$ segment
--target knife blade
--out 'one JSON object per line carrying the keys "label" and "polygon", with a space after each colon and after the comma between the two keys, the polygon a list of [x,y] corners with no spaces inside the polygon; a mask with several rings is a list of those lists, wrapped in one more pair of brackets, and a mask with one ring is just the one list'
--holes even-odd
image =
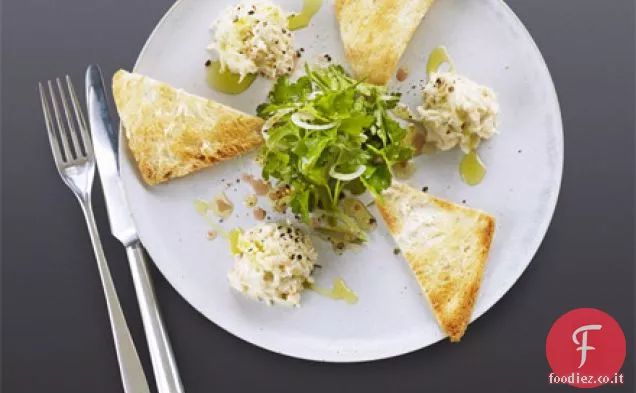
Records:
{"label": "knife blade", "polygon": [[179,375],[170,342],[159,309],[144,253],[124,191],[120,176],[118,154],[118,136],[110,116],[101,70],[95,65],[90,65],[86,72],[86,94],[90,125],[97,165],[105,199],[112,233],[125,246],[147,341],[158,392],[163,393],[183,393],[183,388]]}
{"label": "knife blade", "polygon": [[94,149],[98,169],[106,204],[111,230],[114,236],[126,246],[138,241],[138,236],[119,176],[118,145],[118,135],[115,131],[109,112],[100,69],[96,66],[91,66],[87,69],[86,82],[88,111]]}

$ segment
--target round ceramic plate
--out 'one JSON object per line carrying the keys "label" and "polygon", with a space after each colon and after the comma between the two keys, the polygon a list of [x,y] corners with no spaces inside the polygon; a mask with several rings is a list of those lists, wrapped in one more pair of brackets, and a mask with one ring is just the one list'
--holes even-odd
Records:
{"label": "round ceramic plate", "polygon": [[[403,257],[392,252],[396,246],[382,222],[363,249],[337,257],[323,241],[315,240],[323,267],[315,276],[321,286],[330,286],[334,278],[342,278],[360,297],[355,306],[307,291],[303,296],[301,308],[271,307],[246,298],[229,288],[226,275],[233,264],[227,241],[222,238],[207,240],[208,223],[193,208],[194,199],[210,199],[223,190],[236,207],[232,217],[221,224],[225,229],[251,227],[257,223],[242,202],[251,189],[235,180],[243,173],[261,174],[251,155],[217,165],[181,179],[151,188],[142,183],[130,155],[122,142],[121,174],[140,237],[160,271],[188,302],[218,326],[255,345],[292,357],[335,362],[367,361],[399,355],[428,346],[444,337]],[[562,123],[555,90],[543,58],[524,26],[501,0],[437,0],[419,27],[400,63],[412,71],[405,82],[392,81],[392,87],[403,92],[404,102],[412,106],[419,104],[418,84],[425,79],[425,62],[433,47],[446,45],[460,73],[494,89],[501,104],[500,134],[480,147],[480,153],[489,170],[484,181],[474,188],[462,183],[458,171],[459,151],[416,157],[417,173],[407,182],[417,187],[428,186],[432,194],[490,212],[497,218],[495,238],[472,319],[481,316],[509,290],[530,262],[543,239],[554,211],[562,173],[563,149]],[[242,95],[229,96],[208,89],[204,77],[205,49],[211,38],[208,27],[224,7],[234,4],[233,0],[179,0],[160,22],[139,55],[135,71],[252,114],[265,98],[272,82],[260,78]],[[303,60],[311,62],[326,52],[337,63],[346,65],[332,2],[327,0],[308,28],[296,32],[296,48],[305,47]],[[273,0],[288,11],[300,10],[300,0]],[[269,203],[262,198],[258,203],[269,212]],[[270,213],[272,221],[281,218]],[[465,338],[471,340],[470,327]]]}

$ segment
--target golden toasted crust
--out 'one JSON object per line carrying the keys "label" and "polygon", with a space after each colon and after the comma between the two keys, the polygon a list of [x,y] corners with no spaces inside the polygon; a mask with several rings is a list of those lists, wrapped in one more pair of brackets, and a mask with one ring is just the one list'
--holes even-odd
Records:
{"label": "golden toasted crust", "polygon": [[383,203],[378,203],[378,207],[391,232],[401,249],[420,286],[425,294],[440,325],[454,343],[459,341],[467,328],[481,283],[494,232],[494,218],[486,213],[437,198],[402,184],[394,182],[393,186],[383,194]]}
{"label": "golden toasted crust", "polygon": [[185,175],[223,160],[230,159],[253,149],[263,142],[260,132],[263,121],[257,117],[251,116],[213,101],[184,92],[166,84],[142,75],[119,70],[113,77],[113,93],[118,111],[127,136],[129,147],[138,165],[141,175],[147,184],[152,185]]}
{"label": "golden toasted crust", "polygon": [[388,82],[415,31],[434,0],[335,0],[335,6],[346,57],[356,77],[378,85],[383,85]]}

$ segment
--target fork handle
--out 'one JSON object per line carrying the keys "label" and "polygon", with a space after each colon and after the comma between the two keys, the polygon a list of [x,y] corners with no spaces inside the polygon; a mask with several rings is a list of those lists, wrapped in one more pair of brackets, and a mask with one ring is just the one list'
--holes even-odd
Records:
{"label": "fork handle", "polygon": [[184,391],[179,375],[174,356],[156,299],[142,245],[138,241],[127,246],[126,250],[130,265],[133,281],[137,295],[153,369],[159,393],[183,393]]}
{"label": "fork handle", "polygon": [[125,393],[151,393],[137,352],[125,319],[104,253],[95,220],[90,200],[84,201],[80,198],[80,202],[87,224],[94,251],[103,288],[117,356],[120,372]]}

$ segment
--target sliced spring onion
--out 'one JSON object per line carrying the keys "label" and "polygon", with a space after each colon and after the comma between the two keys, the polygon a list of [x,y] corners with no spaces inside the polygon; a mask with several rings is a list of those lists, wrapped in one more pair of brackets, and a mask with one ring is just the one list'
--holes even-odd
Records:
{"label": "sliced spring onion", "polygon": [[379,97],[381,98],[380,99],[384,101],[399,101],[400,97],[392,95],[383,95]]}
{"label": "sliced spring onion", "polygon": [[336,172],[335,167],[335,166],[330,169],[329,174],[331,177],[339,180],[346,181],[350,181],[355,179],[362,175],[365,171],[367,166],[363,165],[359,165],[357,169],[352,173],[342,173]]}
{"label": "sliced spring onion", "polygon": [[318,97],[324,95],[321,91],[312,91],[307,97],[308,100],[313,100]]}
{"label": "sliced spring onion", "polygon": [[301,128],[309,130],[325,130],[333,128],[338,123],[334,122],[323,124],[311,124],[306,122],[305,119],[307,119],[307,115],[302,114],[297,112],[292,115],[290,119],[291,119],[292,123]]}

